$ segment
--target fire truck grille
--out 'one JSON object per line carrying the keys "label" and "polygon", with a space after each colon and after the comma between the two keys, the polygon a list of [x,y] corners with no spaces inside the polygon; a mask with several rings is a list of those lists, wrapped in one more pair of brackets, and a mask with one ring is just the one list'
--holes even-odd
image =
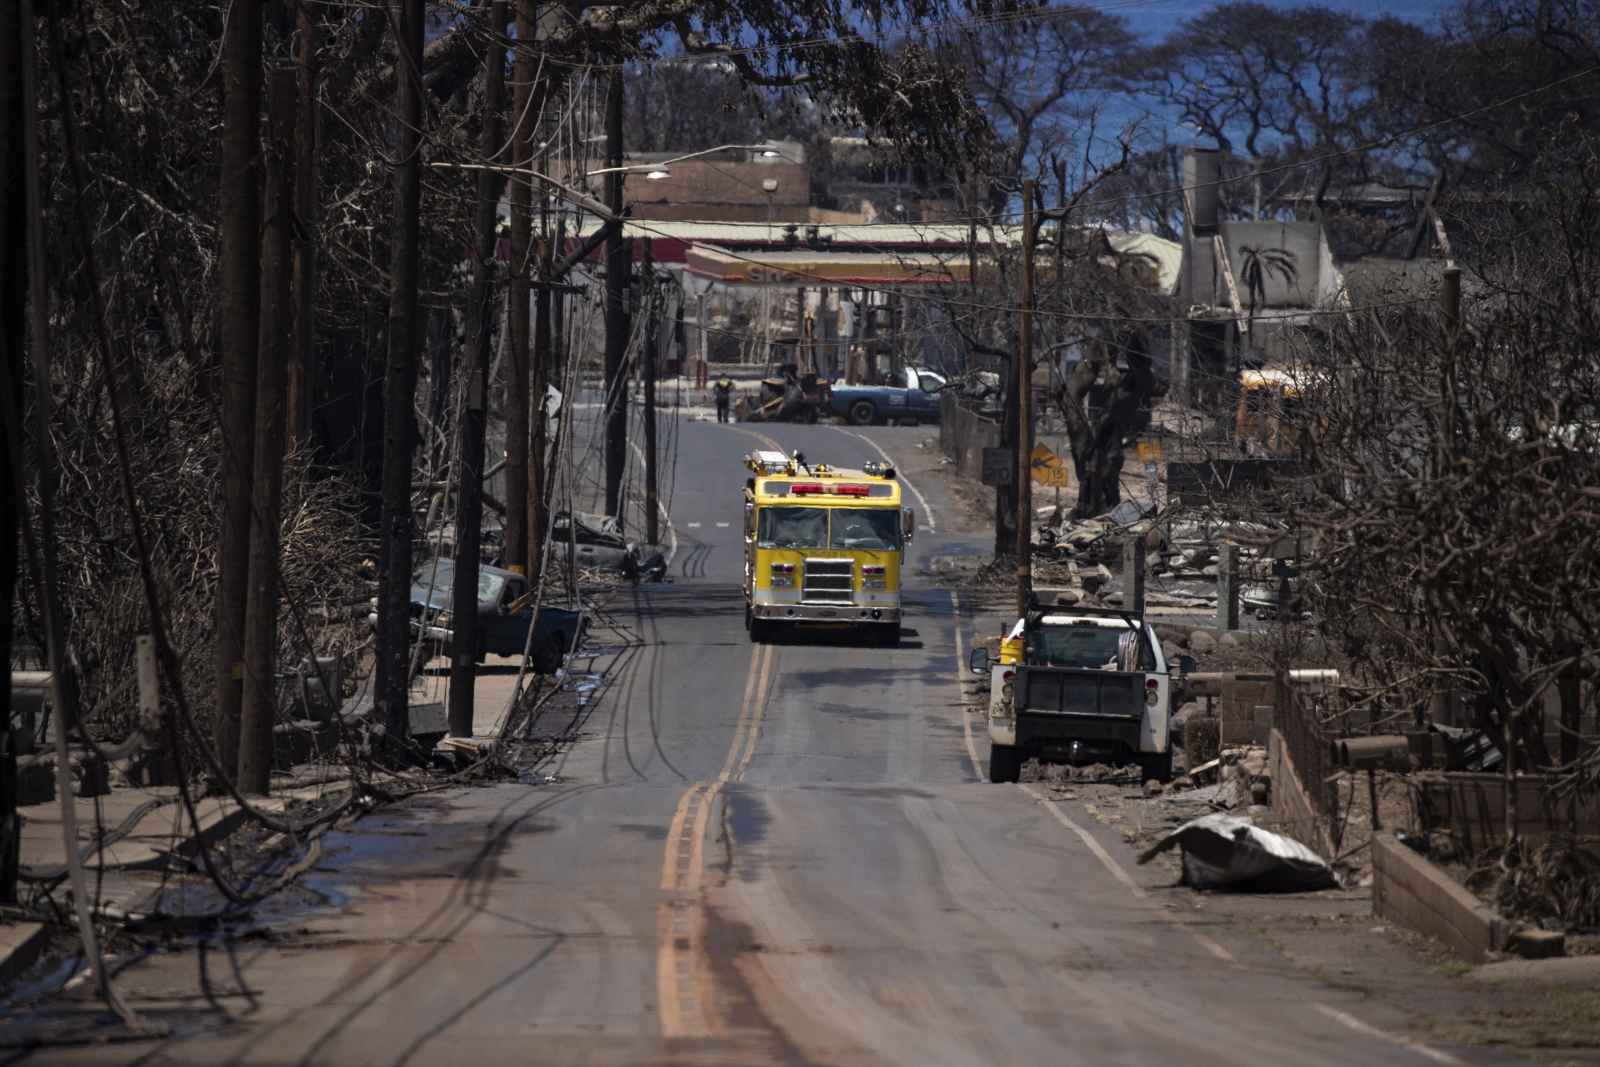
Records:
{"label": "fire truck grille", "polygon": [[807,559],[804,564],[802,598],[804,602],[833,603],[850,604],[852,599],[854,560],[829,560]]}

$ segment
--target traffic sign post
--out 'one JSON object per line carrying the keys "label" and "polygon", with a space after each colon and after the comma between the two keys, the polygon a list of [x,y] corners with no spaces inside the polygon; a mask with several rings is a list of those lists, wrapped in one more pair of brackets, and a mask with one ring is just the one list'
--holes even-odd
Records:
{"label": "traffic sign post", "polygon": [[985,447],[982,452],[981,484],[993,486],[1009,486],[1015,483],[1015,453],[1009,448],[1004,447],[992,448]]}
{"label": "traffic sign post", "polygon": [[1034,481],[1044,486],[1064,487],[1068,485],[1068,471],[1061,459],[1046,446],[1041,444],[1035,447],[1031,454],[1031,474]]}

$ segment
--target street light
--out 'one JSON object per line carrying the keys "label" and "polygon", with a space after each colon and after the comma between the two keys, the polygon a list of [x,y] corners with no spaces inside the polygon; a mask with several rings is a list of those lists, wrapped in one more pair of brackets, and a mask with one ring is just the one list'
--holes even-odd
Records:
{"label": "street light", "polygon": [[[670,177],[665,169],[671,164],[722,151],[739,150],[756,152],[766,158],[783,158],[782,152],[770,143],[751,145],[741,145],[729,144],[701,150],[654,164],[605,168],[586,172],[587,177],[620,171],[628,173],[643,173],[647,167],[659,169],[661,177]],[[654,178],[657,174],[651,173],[646,176]]]}

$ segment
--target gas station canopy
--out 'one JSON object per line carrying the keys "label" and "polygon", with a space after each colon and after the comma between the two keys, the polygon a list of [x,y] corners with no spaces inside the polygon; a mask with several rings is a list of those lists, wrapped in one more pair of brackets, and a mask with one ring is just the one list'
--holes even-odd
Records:
{"label": "gas station canopy", "polygon": [[[969,275],[969,260],[965,251],[953,251],[945,256],[891,251],[875,252],[852,252],[804,249],[777,251],[733,252],[712,246],[697,244],[687,249],[685,271],[721,284],[747,286],[879,286],[944,285],[967,282]],[[980,281],[990,273],[987,263],[979,266]]]}

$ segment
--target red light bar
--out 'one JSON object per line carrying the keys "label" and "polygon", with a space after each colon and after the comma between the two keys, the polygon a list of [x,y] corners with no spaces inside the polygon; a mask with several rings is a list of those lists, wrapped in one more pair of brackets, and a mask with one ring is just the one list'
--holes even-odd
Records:
{"label": "red light bar", "polygon": [[854,485],[845,484],[836,486],[836,492],[841,495],[864,496],[869,495],[869,487],[862,485]]}
{"label": "red light bar", "polygon": [[795,494],[810,493],[822,493],[826,492],[826,486],[816,483],[796,483],[791,486],[791,493]]}

